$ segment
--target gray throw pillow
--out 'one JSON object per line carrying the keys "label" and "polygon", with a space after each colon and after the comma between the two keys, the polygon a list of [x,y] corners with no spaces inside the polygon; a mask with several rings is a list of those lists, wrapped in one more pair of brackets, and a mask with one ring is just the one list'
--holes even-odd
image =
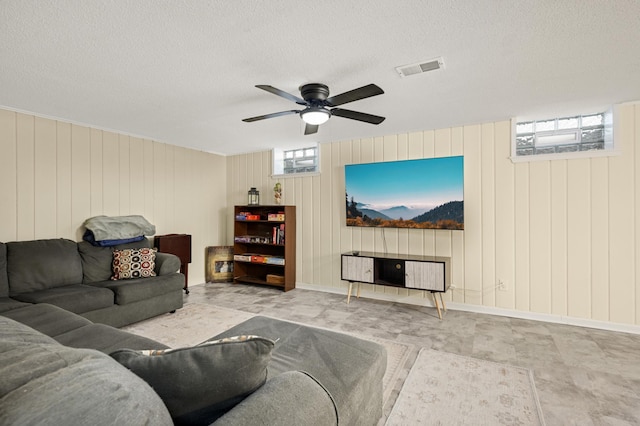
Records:
{"label": "gray throw pillow", "polygon": [[272,340],[256,336],[237,336],[219,340],[206,342],[193,347],[173,349],[141,351],[124,349],[113,352],[111,356],[144,380],[157,392],[167,407],[176,425],[210,424],[265,383],[267,375],[267,366],[271,359],[271,352],[275,344]]}

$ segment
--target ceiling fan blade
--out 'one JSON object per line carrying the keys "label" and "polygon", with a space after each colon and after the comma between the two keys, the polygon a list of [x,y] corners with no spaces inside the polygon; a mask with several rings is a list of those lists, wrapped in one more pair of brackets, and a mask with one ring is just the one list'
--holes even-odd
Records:
{"label": "ceiling fan blade", "polygon": [[335,96],[326,99],[326,106],[338,106],[343,104],[378,95],[385,93],[381,88],[374,84],[370,84]]}
{"label": "ceiling fan blade", "polygon": [[252,122],[265,119],[273,118],[286,115],[296,114],[300,112],[300,111],[295,110],[291,110],[289,111],[285,111],[274,113],[259,116],[248,118],[241,120],[244,122]]}
{"label": "ceiling fan blade", "polygon": [[319,126],[310,124],[307,123],[305,127],[304,135],[307,135],[317,133]]}
{"label": "ceiling fan blade", "polygon": [[287,92],[281,90],[269,85],[256,85],[256,87],[271,93],[282,97],[297,103],[301,105],[307,105],[306,101],[298,97]]}
{"label": "ceiling fan blade", "polygon": [[337,116],[369,123],[374,124],[378,124],[382,123],[385,119],[385,117],[378,116],[355,111],[337,108],[331,109],[331,114]]}

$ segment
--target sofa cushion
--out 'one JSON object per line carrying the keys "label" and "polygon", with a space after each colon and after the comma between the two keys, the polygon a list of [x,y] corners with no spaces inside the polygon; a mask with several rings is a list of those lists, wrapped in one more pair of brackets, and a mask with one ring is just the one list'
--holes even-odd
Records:
{"label": "sofa cushion", "polygon": [[45,335],[55,338],[57,335],[91,324],[90,320],[53,305],[44,304],[27,304],[23,307],[5,312],[1,313],[4,316],[26,325]]}
{"label": "sofa cushion", "polygon": [[[78,243],[78,250],[82,259],[83,275],[83,283],[92,283],[110,280],[112,275],[113,251],[114,247],[96,247],[85,241]],[[167,253],[161,253],[155,252],[155,271],[156,275],[165,275],[177,272],[180,268],[180,261],[178,257]],[[143,245],[148,248],[148,240],[146,239],[140,242],[123,245],[116,247],[121,249],[128,248],[142,248],[132,246]]]}
{"label": "sofa cushion", "polygon": [[21,308],[26,306],[30,306],[32,305],[24,302],[21,302],[11,298],[7,297],[0,297],[0,314],[15,309]]}
{"label": "sofa cushion", "polygon": [[46,303],[58,306],[69,311],[76,313],[82,313],[111,306],[115,303],[114,293],[108,289],[80,284],[76,284],[37,291],[15,295],[14,298],[20,301],[31,303]]}
{"label": "sofa cushion", "polygon": [[78,250],[82,261],[83,279],[82,283],[90,283],[108,280],[111,278],[112,274],[113,249],[109,247],[96,247],[85,241],[77,243]]}
{"label": "sofa cushion", "polygon": [[155,271],[155,252],[158,250],[154,248],[142,248],[138,249],[129,249],[119,250],[117,249],[113,251],[113,274],[111,278],[113,280],[144,278],[156,276]]}
{"label": "sofa cushion", "polygon": [[7,249],[5,243],[0,242],[0,297],[9,297],[9,289],[7,271],[7,264],[6,259]]}
{"label": "sofa cushion", "polygon": [[92,286],[107,288],[115,294],[115,303],[119,305],[124,305],[135,302],[148,299],[156,296],[177,291],[181,291],[184,286],[184,279],[175,279],[175,275],[167,275],[163,276],[157,276],[150,280],[146,278],[112,281],[106,281],[89,284]]}
{"label": "sofa cushion", "polygon": [[42,240],[11,242],[7,243],[7,268],[10,296],[73,284],[78,284],[82,282],[82,265],[76,242],[65,239],[48,239]]}
{"label": "sofa cushion", "polygon": [[156,275],[166,275],[170,274],[175,273],[180,270],[181,266],[180,258],[175,255],[167,253],[157,252],[156,255]]}
{"label": "sofa cushion", "polygon": [[[22,343],[26,345],[30,343],[37,344],[41,344],[59,345],[56,341],[50,337],[45,335],[30,327],[10,318],[0,316],[0,343],[6,348],[11,348],[17,343]],[[6,383],[4,380],[5,375],[0,375],[4,379],[0,383],[0,397],[7,389],[17,387],[14,385],[10,384],[8,378]],[[8,366],[0,362],[0,368]],[[4,356],[4,351],[0,351],[0,356]],[[14,345],[8,345],[12,342]]]}
{"label": "sofa cushion", "polygon": [[167,349],[168,346],[148,338],[131,333],[103,324],[94,324],[92,323],[55,336],[54,339],[65,346],[81,348],[94,349],[107,354],[123,348],[136,350],[151,349]]}
{"label": "sofa cushion", "polygon": [[103,425],[123,424],[132,425],[172,425],[171,418],[160,398],[147,384],[106,355],[94,350],[68,348],[11,319],[0,316],[0,415],[0,424],[39,424],[78,425],[82,424]]}
{"label": "sofa cushion", "polygon": [[116,245],[111,248],[113,249],[118,249],[120,250],[125,249],[146,248],[152,247],[151,241],[147,238],[145,236],[145,238],[139,241],[137,241],[126,243]]}
{"label": "sofa cushion", "polygon": [[[183,305],[183,291],[175,291],[170,293],[158,295],[151,298],[124,305],[117,304],[111,307],[80,314],[95,323],[99,323],[109,325],[115,327],[121,327],[151,318],[160,315],[172,315],[168,313],[180,309]],[[173,274],[174,279],[179,282],[182,276],[179,274]]]}
{"label": "sofa cushion", "polygon": [[231,338],[207,342],[194,347],[153,351],[118,350],[110,355],[148,382],[162,398],[176,424],[209,424],[247,396],[264,384],[274,342],[268,339],[255,336],[236,336]]}

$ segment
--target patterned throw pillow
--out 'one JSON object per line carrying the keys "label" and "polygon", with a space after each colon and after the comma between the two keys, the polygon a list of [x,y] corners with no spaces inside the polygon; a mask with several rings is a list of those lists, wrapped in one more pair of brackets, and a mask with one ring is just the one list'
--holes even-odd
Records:
{"label": "patterned throw pillow", "polygon": [[262,336],[242,335],[202,343],[192,347],[158,350],[138,351],[127,349],[117,350],[109,355],[150,384],[164,402],[177,425],[193,425],[210,424],[264,384],[267,377],[267,368],[275,342]]}
{"label": "patterned throw pillow", "polygon": [[119,250],[117,249],[113,251],[113,259],[112,266],[113,274],[111,278],[113,280],[130,279],[156,276],[154,269],[155,267],[155,254],[158,249],[152,248],[140,248],[138,249],[127,249]]}

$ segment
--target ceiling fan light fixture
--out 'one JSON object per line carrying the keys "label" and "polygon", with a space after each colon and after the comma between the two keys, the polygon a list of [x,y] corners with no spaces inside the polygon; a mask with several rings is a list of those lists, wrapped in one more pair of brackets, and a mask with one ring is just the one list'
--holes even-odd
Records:
{"label": "ceiling fan light fixture", "polygon": [[331,113],[328,109],[321,107],[310,107],[300,112],[301,117],[304,122],[308,124],[315,125],[319,125],[325,123],[331,117]]}

